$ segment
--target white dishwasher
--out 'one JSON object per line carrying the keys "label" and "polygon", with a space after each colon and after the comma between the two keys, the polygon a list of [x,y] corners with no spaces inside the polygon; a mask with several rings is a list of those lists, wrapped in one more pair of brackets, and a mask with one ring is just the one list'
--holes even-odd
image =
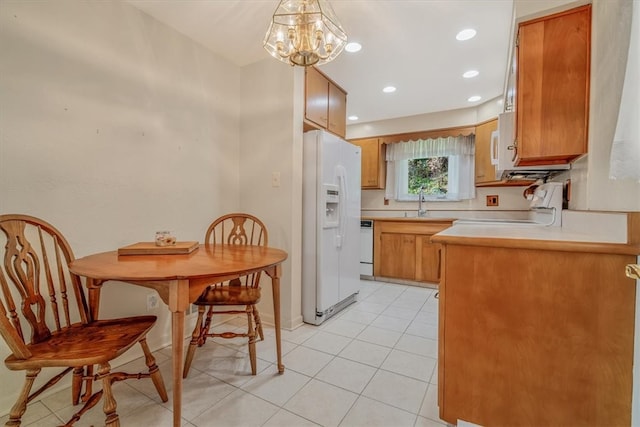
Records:
{"label": "white dishwasher", "polygon": [[361,238],[360,271],[360,275],[369,278],[373,277],[373,220],[361,220],[360,232]]}

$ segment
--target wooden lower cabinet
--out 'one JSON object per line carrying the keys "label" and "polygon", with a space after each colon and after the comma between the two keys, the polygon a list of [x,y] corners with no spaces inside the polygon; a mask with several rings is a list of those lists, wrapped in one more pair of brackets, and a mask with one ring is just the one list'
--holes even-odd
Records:
{"label": "wooden lower cabinet", "polygon": [[485,426],[630,426],[631,408],[635,289],[635,282],[624,275],[624,265],[636,262],[636,255],[593,253],[593,245],[580,251],[472,246],[443,242],[443,275],[439,290],[439,399],[440,418],[455,425],[459,419]]}
{"label": "wooden lower cabinet", "polygon": [[415,272],[416,274],[415,280],[422,282],[440,282],[440,264],[441,258],[440,253],[442,245],[431,242],[431,235],[421,235],[416,237],[416,251],[417,249],[416,259],[422,260],[418,265],[417,263]]}
{"label": "wooden lower cabinet", "polygon": [[438,283],[440,279],[440,245],[430,242],[431,236],[451,226],[451,221],[415,220],[376,220],[374,227],[374,276],[424,283]]}
{"label": "wooden lower cabinet", "polygon": [[383,232],[380,236],[380,241],[379,250],[381,251],[379,273],[374,275],[410,280],[415,280],[416,260],[416,236],[412,234],[392,233]]}

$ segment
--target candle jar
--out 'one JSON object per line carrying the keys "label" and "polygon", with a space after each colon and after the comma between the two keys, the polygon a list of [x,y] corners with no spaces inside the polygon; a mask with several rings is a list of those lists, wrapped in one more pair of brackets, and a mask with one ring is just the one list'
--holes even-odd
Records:
{"label": "candle jar", "polygon": [[155,237],[155,242],[156,246],[170,246],[175,244],[176,242],[176,238],[170,234],[172,233],[168,231],[157,231]]}

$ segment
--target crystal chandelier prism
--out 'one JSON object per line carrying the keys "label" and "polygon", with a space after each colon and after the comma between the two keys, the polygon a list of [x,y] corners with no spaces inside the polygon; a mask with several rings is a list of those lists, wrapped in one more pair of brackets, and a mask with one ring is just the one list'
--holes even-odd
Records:
{"label": "crystal chandelier prism", "polygon": [[343,49],[347,42],[347,37],[329,3],[325,0],[281,0],[274,14],[264,40],[264,47],[274,58],[291,65],[305,66],[320,65],[331,61],[337,57]]}

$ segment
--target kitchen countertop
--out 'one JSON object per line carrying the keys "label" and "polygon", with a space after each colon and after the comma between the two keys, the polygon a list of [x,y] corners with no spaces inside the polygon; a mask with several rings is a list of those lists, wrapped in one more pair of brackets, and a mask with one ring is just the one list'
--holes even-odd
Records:
{"label": "kitchen countertop", "polygon": [[364,216],[360,218],[364,220],[382,221],[405,222],[426,222],[451,223],[458,218],[445,218],[423,217],[376,217]]}
{"label": "kitchen countertop", "polygon": [[640,238],[637,234],[637,225],[640,221],[638,213],[596,213],[590,216],[587,212],[578,216],[572,213],[563,218],[563,227],[536,225],[490,224],[472,224],[460,222],[433,236],[431,240],[437,243],[460,244],[482,246],[558,250],[563,251],[568,251],[628,254],[636,255],[640,254]]}

